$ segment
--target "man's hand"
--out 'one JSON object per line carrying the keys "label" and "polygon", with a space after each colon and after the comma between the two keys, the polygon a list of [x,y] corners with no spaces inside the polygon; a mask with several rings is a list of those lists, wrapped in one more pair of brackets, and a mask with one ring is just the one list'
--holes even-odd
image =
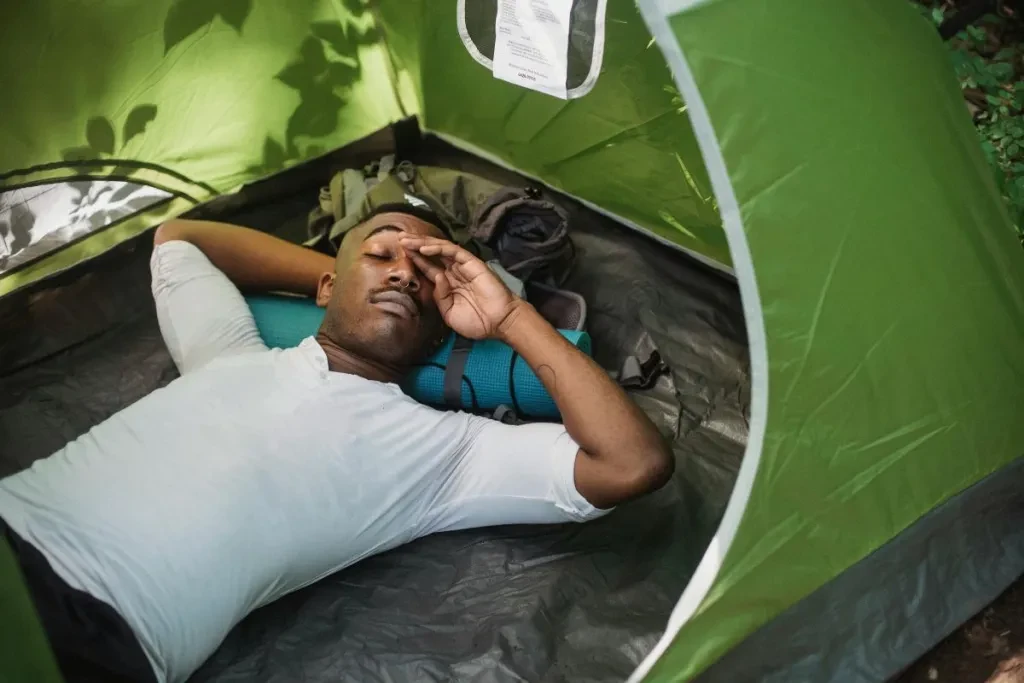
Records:
{"label": "man's hand", "polygon": [[515,296],[482,260],[450,242],[436,238],[402,235],[401,243],[419,269],[435,283],[434,297],[447,324],[458,333],[473,339],[496,337],[508,344],[528,363],[556,402],[566,430],[580,448],[574,467],[575,489],[596,507],[608,508],[659,488],[671,478],[674,468],[673,455],[653,424],[597,364],[559,334],[532,306]]}
{"label": "man's hand", "polygon": [[446,324],[461,336],[476,340],[497,337],[523,301],[512,293],[502,281],[485,263],[465,249],[446,240],[402,233],[400,242],[416,265],[434,284],[434,298]]}

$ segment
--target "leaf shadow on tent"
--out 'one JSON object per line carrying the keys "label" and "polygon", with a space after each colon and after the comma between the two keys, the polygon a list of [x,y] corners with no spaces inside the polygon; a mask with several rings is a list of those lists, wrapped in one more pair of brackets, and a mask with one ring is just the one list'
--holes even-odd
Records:
{"label": "leaf shadow on tent", "polygon": [[[119,209],[123,206],[134,207],[133,197],[139,190],[139,186],[129,182],[118,188],[107,183],[88,181],[69,183],[76,193],[71,211],[68,216],[68,224],[77,226],[81,233],[90,232],[107,224],[122,214]],[[138,209],[130,208],[127,213]]]}
{"label": "leaf shadow on tent", "polygon": [[32,241],[32,231],[36,218],[35,214],[23,203],[12,206],[8,216],[0,219],[0,241],[6,246],[0,254],[0,274],[4,271],[8,260],[29,246]]}
{"label": "leaf shadow on tent", "polygon": [[[299,138],[314,139],[329,136],[337,130],[339,123],[339,114],[345,104],[345,94],[360,78],[363,72],[358,50],[381,41],[381,35],[373,25],[361,29],[353,22],[332,21],[316,21],[310,25],[310,33],[301,44],[296,56],[273,78],[299,94],[299,103],[287,120],[284,144],[268,135],[264,140],[263,157],[260,163],[247,169],[248,174],[263,175],[280,170],[287,162],[315,157],[328,151],[323,146],[312,144],[303,149],[299,147]],[[369,4],[364,0],[344,0],[344,5],[356,20],[366,16]]]}
{"label": "leaf shadow on tent", "polygon": [[[157,106],[152,104],[141,104],[134,107],[129,113],[122,127],[120,145],[117,144],[117,136],[113,125],[107,117],[98,116],[90,118],[86,123],[85,132],[86,145],[72,147],[62,150],[61,154],[63,161],[96,161],[114,157],[116,152],[121,153],[132,139],[145,132],[147,126],[157,117]],[[132,172],[132,168],[117,166],[110,174],[116,176],[129,176]]]}
{"label": "leaf shadow on tent", "polygon": [[164,21],[163,32],[165,55],[181,42],[202,28],[210,26],[218,16],[228,25],[240,34],[252,8],[252,0],[178,0],[170,8]]}

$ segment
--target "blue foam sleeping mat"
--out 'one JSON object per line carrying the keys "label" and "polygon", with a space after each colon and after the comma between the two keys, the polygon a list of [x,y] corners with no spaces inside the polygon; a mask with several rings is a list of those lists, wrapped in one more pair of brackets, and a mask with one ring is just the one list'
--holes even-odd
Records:
{"label": "blue foam sleeping mat", "polygon": [[[559,414],[554,402],[533,371],[511,347],[498,340],[484,340],[473,343],[463,373],[461,408],[474,411],[492,411],[503,405],[513,408],[520,418],[558,419]],[[304,339],[317,333],[325,312],[310,299],[270,295],[245,297],[264,343],[270,348],[293,348]],[[414,370],[400,383],[403,390],[418,402],[444,407],[443,393],[444,373],[456,336],[450,334],[442,347]],[[591,355],[591,339],[584,331],[558,330],[564,337],[587,355]]]}

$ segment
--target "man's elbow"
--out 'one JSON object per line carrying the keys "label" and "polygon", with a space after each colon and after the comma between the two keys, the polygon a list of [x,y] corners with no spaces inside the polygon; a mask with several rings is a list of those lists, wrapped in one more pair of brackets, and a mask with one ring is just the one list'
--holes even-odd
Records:
{"label": "man's elbow", "polygon": [[583,460],[577,459],[576,482],[579,492],[594,506],[601,509],[608,509],[636,499],[660,489],[670,481],[675,469],[675,463],[671,450],[665,442],[660,439],[655,443],[622,451],[622,457],[616,460],[588,455],[584,450],[579,451],[586,456]]}
{"label": "man's elbow", "polygon": [[651,450],[644,459],[644,463],[641,469],[639,480],[643,493],[649,493],[661,489],[671,480],[675,470],[675,461],[672,451],[665,442],[660,441]]}
{"label": "man's elbow", "polygon": [[675,461],[671,450],[664,441],[659,441],[644,449],[637,455],[634,465],[624,477],[623,486],[626,497],[631,499],[640,497],[658,490],[665,486],[671,479],[675,470]]}

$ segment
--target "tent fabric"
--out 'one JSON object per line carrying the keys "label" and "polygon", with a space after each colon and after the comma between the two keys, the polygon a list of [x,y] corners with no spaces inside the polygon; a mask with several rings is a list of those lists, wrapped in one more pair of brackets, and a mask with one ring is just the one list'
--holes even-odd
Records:
{"label": "tent fabric", "polygon": [[909,5],[881,1],[852,4],[784,0],[757,3],[756,14],[780,30],[764,30],[751,19],[749,2],[640,2],[645,18],[667,57],[696,130],[719,202],[745,307],[752,369],[751,437],[729,510],[655,653],[633,677],[663,680],[691,679],[764,623],[877,549],[938,504],[1021,455],[1024,429],[1016,410],[1024,401],[1024,255],[990,175],[938,38]]}
{"label": "tent fabric", "polygon": [[5,625],[4,638],[0,639],[0,659],[2,663],[3,681],[29,681],[41,683],[57,683],[61,681],[60,674],[13,554],[9,550],[6,539],[0,537],[0,585],[4,586],[0,594],[0,622]]}
{"label": "tent fabric", "polygon": [[601,71],[591,92],[583,97],[566,101],[527,91],[494,78],[489,67],[474,60],[459,36],[458,2],[409,1],[380,4],[376,14],[398,70],[399,92],[409,92],[406,111],[418,113],[425,127],[469,149],[478,150],[527,175],[599,207],[636,227],[684,248],[700,259],[728,268],[731,262],[714,194],[687,116],[687,108],[635,6],[628,2],[607,2]]}
{"label": "tent fabric", "polygon": [[[1014,461],[1022,452],[1024,425],[1014,412],[1024,399],[1024,258],[978,145],[945,53],[932,27],[903,2],[834,3],[827,0],[647,0],[607,3],[601,70],[589,94],[559,100],[496,79],[460,39],[459,0],[297,0],[164,0],[73,4],[43,1],[0,5],[0,27],[19,26],[0,41],[0,72],[10,106],[0,133],[0,193],[31,184],[108,179],[162,188],[174,198],[83,236],[0,276],[0,304],[21,301],[1,350],[18,350],[3,376],[3,424],[23,445],[9,459],[23,466],[97,419],[168,379],[157,339],[140,314],[143,304],[84,275],[77,282],[98,287],[92,317],[75,311],[54,287],[82,260],[111,251],[171,214],[220,203],[217,195],[258,179],[305,177],[302,162],[328,167],[332,150],[411,115],[427,130],[460,148],[541,181],[658,242],[591,234],[584,238],[604,281],[644,295],[625,303],[586,279],[578,286],[612,317],[600,334],[620,354],[640,329],[672,355],[674,391],[642,400],[666,428],[687,436],[677,487],[644,504],[683,515],[659,527],[638,513],[632,535],[613,536],[618,574],[556,574],[576,557],[528,556],[530,569],[563,578],[531,615],[566,626],[567,641],[526,640],[492,620],[502,644],[481,650],[516,676],[535,665],[570,666],[583,678],[607,676],[580,654],[591,641],[569,637],[582,622],[607,635],[594,659],[616,676],[641,659],[632,681],[691,681],[764,625],[881,550],[939,505]],[[654,577],[656,610],[631,613],[626,602],[608,602],[601,614],[567,608],[566,595],[620,582],[627,594],[638,571]],[[440,662],[459,659],[433,640],[396,637],[395,666],[407,666],[413,647]],[[716,278],[680,256],[678,250],[735,274],[740,297],[688,277]],[[508,538],[479,542],[481,564],[536,546]],[[99,353],[94,339],[110,339],[111,324],[138,334],[119,358]],[[644,544],[637,528],[659,535],[671,526],[687,543]],[[63,389],[51,373],[71,357],[84,361]],[[367,609],[369,637],[388,637],[379,614]],[[988,574],[970,595],[987,596],[1002,578]],[[284,621],[256,628],[295,636]],[[638,257],[672,264],[642,272]],[[303,604],[296,601],[278,617],[298,619]],[[730,346],[744,334],[750,358]],[[572,539],[596,543],[588,527]],[[110,376],[128,384],[110,393]],[[77,381],[95,395],[70,391]],[[561,549],[571,540],[544,538]]]}
{"label": "tent fabric", "polygon": [[[192,681],[464,680],[478,675],[499,680],[622,681],[658,640],[670,611],[725,508],[744,445],[748,378],[745,340],[736,283],[578,206],[571,206],[573,233],[580,256],[566,286],[585,295],[589,304],[588,325],[597,359],[608,369],[618,368],[624,357],[656,347],[674,370],[652,390],[634,397],[672,439],[678,465],[674,481],[656,495],[623,507],[594,525],[504,527],[434,536],[366,561],[260,610],[244,621],[194,677]],[[148,290],[148,234],[103,261],[83,264],[67,285],[0,299],[0,325],[18,332],[0,340],[0,444],[0,476],[29,465],[114,412],[177,376],[160,337]],[[317,196],[315,183],[272,205],[256,204],[211,216],[267,229],[302,220]],[[505,184],[523,181],[432,139],[415,159],[485,174]]]}
{"label": "tent fabric", "polygon": [[0,132],[0,149],[4,150],[0,179],[0,191],[44,178],[54,182],[111,176],[180,191],[172,213],[153,212],[134,222],[78,240],[52,258],[0,277],[0,295],[67,268],[66,251],[73,255],[72,263],[104,251],[171,216],[240,185],[358,139],[405,115],[391,85],[390,63],[365,4],[316,0],[282,3],[255,3],[250,0],[159,0],[155,2],[123,2],[68,5],[62,2],[4,3],[0,10],[0,62],[6,65],[1,80],[7,102],[18,102],[5,116]]}
{"label": "tent fabric", "polygon": [[992,601],[1024,572],[1024,459],[1020,458],[940,505],[882,547],[759,629],[695,679],[697,683],[728,681],[757,681],[761,683],[786,683],[809,680],[818,683],[869,683],[889,680]]}
{"label": "tent fabric", "polygon": [[[46,0],[37,4],[7,3],[0,10],[0,26],[19,26],[0,45],[5,96],[18,104],[0,129],[0,149],[5,149],[0,190],[43,172],[49,180],[114,175],[184,190],[195,204],[324,153],[410,115],[419,115],[426,126],[498,154],[511,166],[585,200],[725,268],[730,260],[707,176],[681,100],[635,9],[627,3],[608,4],[601,77],[587,96],[566,103],[498,81],[468,53],[458,34],[457,2],[386,2],[370,6],[359,0],[310,0],[258,3],[242,0],[163,0],[75,5]],[[58,270],[42,267],[0,279],[0,295]],[[84,256],[95,254],[98,236],[71,245]],[[62,87],[40,87],[41,74],[52,74]],[[118,242],[139,233],[121,231]],[[163,217],[151,216],[147,228]]]}

